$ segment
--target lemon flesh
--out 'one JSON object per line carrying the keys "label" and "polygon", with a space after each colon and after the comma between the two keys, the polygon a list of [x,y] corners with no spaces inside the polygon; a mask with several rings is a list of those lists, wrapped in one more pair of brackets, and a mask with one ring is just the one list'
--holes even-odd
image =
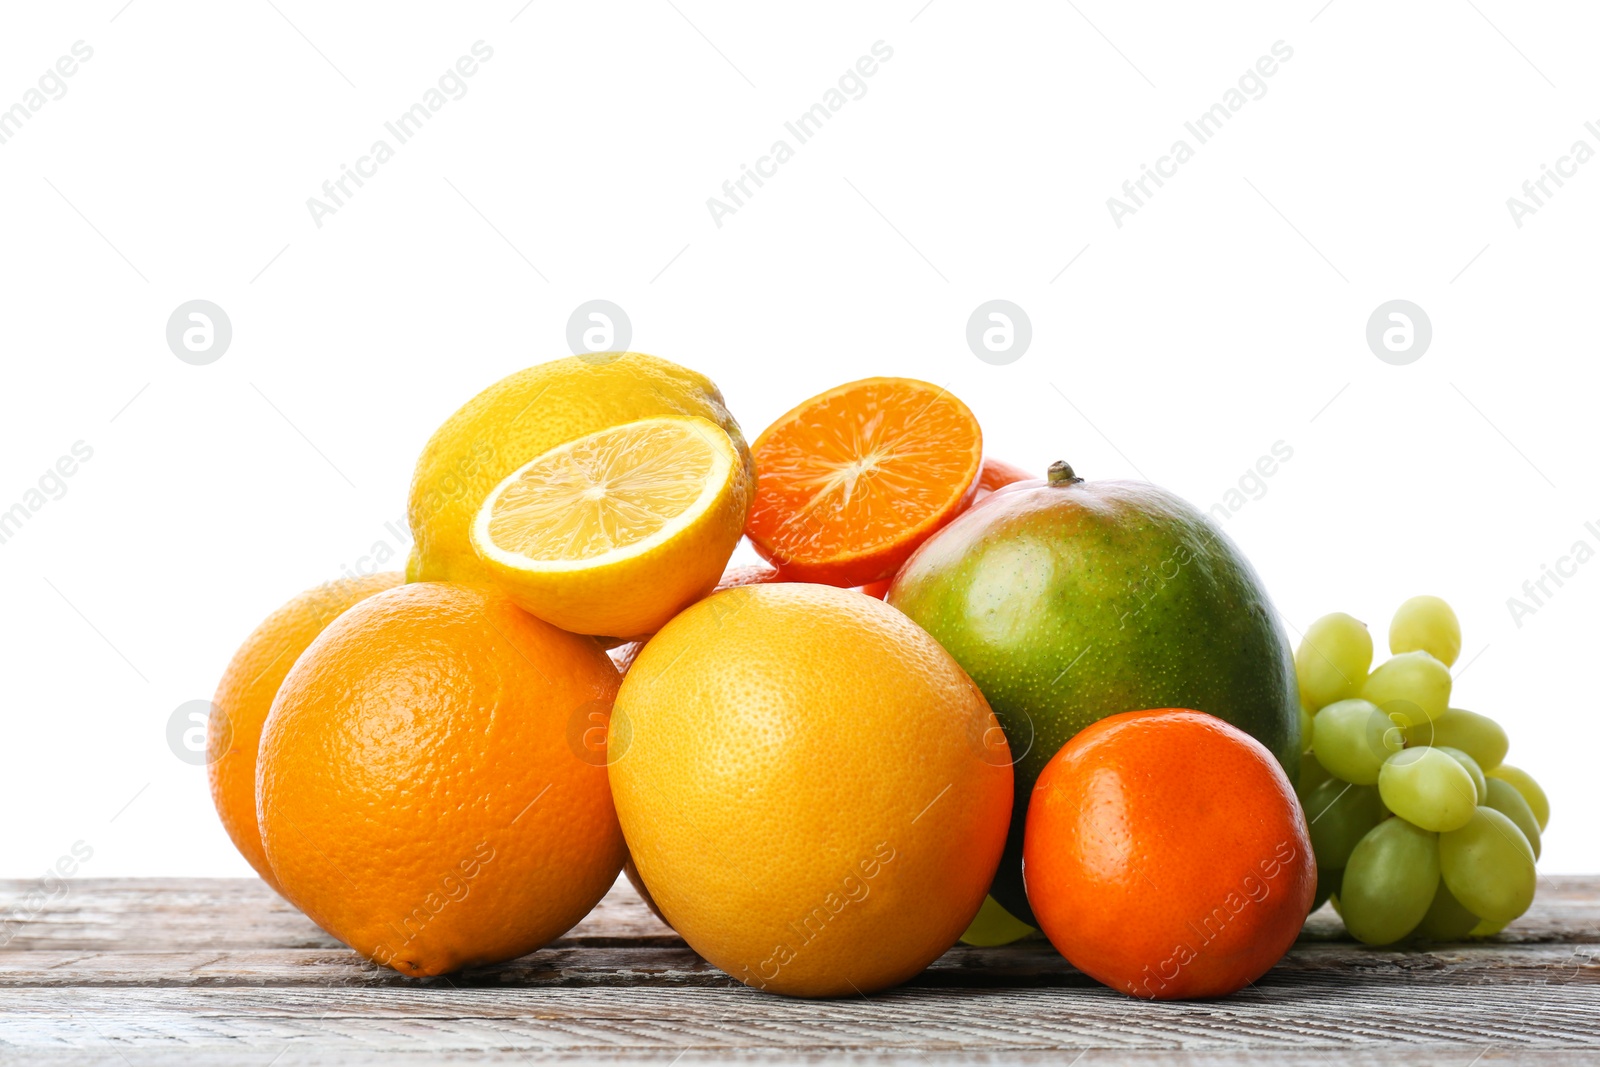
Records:
{"label": "lemon flesh", "polygon": [[643,419],[587,435],[550,449],[515,471],[492,490],[473,521],[470,541],[494,581],[527,611],[564,629],[585,634],[628,636],[651,634],[680,610],[712,591],[741,534],[745,509],[740,456],[728,434],[713,422],[692,415]]}

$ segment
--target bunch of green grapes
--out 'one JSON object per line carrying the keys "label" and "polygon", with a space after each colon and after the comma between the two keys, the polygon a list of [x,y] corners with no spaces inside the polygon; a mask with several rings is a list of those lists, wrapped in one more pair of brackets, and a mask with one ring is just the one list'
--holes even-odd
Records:
{"label": "bunch of green grapes", "polygon": [[1306,632],[1295,658],[1302,706],[1303,750],[1297,787],[1319,869],[1314,910],[1330,900],[1354,938],[1369,944],[1390,944],[1411,936],[1440,941],[1494,934],[1526,911],[1535,896],[1535,865],[1549,816],[1548,798],[1529,774],[1503,762],[1510,743],[1505,732],[1492,718],[1451,706],[1452,684],[1450,669],[1461,649],[1459,621],[1450,606],[1438,597],[1418,596],[1403,603],[1388,631],[1391,658],[1372,670],[1373,642],[1366,625],[1340,612],[1319,618]]}

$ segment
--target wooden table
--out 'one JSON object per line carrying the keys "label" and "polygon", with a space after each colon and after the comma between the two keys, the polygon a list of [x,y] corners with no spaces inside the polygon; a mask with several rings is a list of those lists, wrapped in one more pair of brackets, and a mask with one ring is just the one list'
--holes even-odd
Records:
{"label": "wooden table", "polygon": [[[909,985],[883,995],[821,1002],[793,1000],[747,990],[704,962],[652,916],[622,881],[583,923],[545,950],[501,966],[428,980],[409,979],[359,959],[254,880],[74,880],[65,896],[10,929],[11,938],[0,950],[0,1062],[138,1065],[159,1062],[276,1065],[634,1060],[685,1065],[713,1059],[784,1061],[1152,1063],[1394,1063],[1470,1067],[1474,1064],[1600,1062],[1600,877],[1544,878],[1534,910],[1494,941],[1395,952],[1353,945],[1327,910],[1313,917],[1296,948],[1252,989],[1219,1001],[1151,1004],[1132,1000],[1092,983],[1041,942],[986,950],[957,946]],[[9,914],[35,885],[0,881],[0,917]]]}

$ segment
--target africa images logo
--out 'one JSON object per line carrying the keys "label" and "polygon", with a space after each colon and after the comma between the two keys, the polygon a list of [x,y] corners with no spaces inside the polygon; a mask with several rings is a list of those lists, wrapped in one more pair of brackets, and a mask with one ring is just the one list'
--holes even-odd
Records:
{"label": "africa images logo", "polygon": [[1111,220],[1118,229],[1123,227],[1125,217],[1136,214],[1165,182],[1178,174],[1180,166],[1194,158],[1197,146],[1203,145],[1220,133],[1228,121],[1252,100],[1259,100],[1268,93],[1267,79],[1272,77],[1294,56],[1294,50],[1282,39],[1271,44],[1270,55],[1263,55],[1237,79],[1236,86],[1225,90],[1220,99],[1192,120],[1184,123],[1184,129],[1194,140],[1194,146],[1181,137],[1173,142],[1167,153],[1157,157],[1153,168],[1142,163],[1139,178],[1124,181],[1121,191],[1126,200],[1112,195],[1106,202]]}
{"label": "africa images logo", "polygon": [[813,104],[793,120],[784,123],[785,132],[795,141],[792,146],[786,138],[777,138],[766,153],[756,158],[754,169],[742,163],[740,176],[723,182],[721,191],[725,199],[714,196],[708,198],[705,204],[717,229],[723,228],[725,217],[737,213],[764,183],[777,175],[779,167],[794,157],[797,146],[803,145],[820,133],[826,123],[851,100],[860,100],[868,91],[867,79],[878,73],[881,65],[894,57],[894,49],[881,39],[871,45],[871,55],[863,55],[840,75],[834,87],[827,88],[819,102]]}
{"label": "africa images logo", "polygon": [[467,80],[479,73],[480,65],[493,59],[494,49],[481,39],[470,46],[471,55],[462,55],[438,77],[436,84],[423,92],[419,102],[414,103],[393,120],[384,123],[384,130],[395,140],[393,145],[385,138],[376,139],[365,153],[356,158],[354,167],[341,163],[339,177],[324,181],[322,187],[323,199],[316,196],[307,198],[306,205],[312,221],[318,230],[323,227],[325,217],[335,214],[365,185],[364,179],[376,178],[380,166],[394,159],[398,145],[402,146],[422,131],[427,123],[451,101],[462,99],[468,92]]}

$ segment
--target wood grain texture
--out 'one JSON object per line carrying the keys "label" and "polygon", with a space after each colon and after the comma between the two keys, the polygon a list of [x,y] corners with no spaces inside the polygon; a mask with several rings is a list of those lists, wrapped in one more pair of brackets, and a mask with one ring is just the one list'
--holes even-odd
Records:
{"label": "wood grain texture", "polygon": [[1494,941],[1382,951],[1350,943],[1331,912],[1313,917],[1296,948],[1255,986],[1224,1000],[1165,1004],[1136,1002],[1092,983],[1041,941],[988,950],[957,946],[905,988],[871,997],[813,1003],[748,991],[700,959],[620,882],[585,921],[546,949],[506,964],[428,980],[409,979],[359,959],[255,880],[75,880],[42,908],[35,883],[0,882],[0,996],[0,1062],[140,1065],[169,1062],[279,1065],[627,1060],[687,1064],[714,1058],[753,1062],[1046,1062],[1214,1064],[1261,1058],[1266,1062],[1453,1064],[1600,1062],[1600,877],[1543,879],[1535,909]]}

